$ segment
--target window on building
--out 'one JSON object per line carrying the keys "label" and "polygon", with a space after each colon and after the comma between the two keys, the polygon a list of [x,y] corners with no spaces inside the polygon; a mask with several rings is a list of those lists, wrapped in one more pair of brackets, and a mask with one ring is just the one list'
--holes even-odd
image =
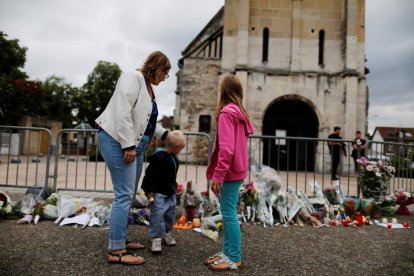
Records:
{"label": "window on building", "polygon": [[199,132],[210,133],[211,123],[211,116],[209,115],[200,115],[199,120]]}
{"label": "window on building", "polygon": [[263,37],[262,54],[262,62],[267,62],[268,60],[269,41],[269,30],[268,28],[264,28],[263,31]]}
{"label": "window on building", "polygon": [[318,63],[322,68],[324,65],[324,48],[325,36],[325,32],[324,30],[320,30],[319,33],[319,52],[318,59]]}

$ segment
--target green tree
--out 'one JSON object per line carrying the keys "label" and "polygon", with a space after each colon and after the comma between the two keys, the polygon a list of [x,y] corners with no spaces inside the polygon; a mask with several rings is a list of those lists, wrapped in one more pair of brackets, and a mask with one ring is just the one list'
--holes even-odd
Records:
{"label": "green tree", "polygon": [[22,79],[14,80],[10,80],[2,79],[6,81],[1,83],[1,102],[0,107],[3,114],[0,120],[0,124],[7,125],[19,125],[20,121],[22,115],[36,115],[41,114],[42,106],[44,106],[44,95],[41,89],[42,83],[38,81],[30,81]]}
{"label": "green tree", "polygon": [[43,116],[53,120],[62,121],[62,128],[70,128],[74,127],[75,119],[76,101],[79,97],[80,89],[74,87],[70,84],[65,82],[64,78],[53,75],[46,79],[43,83],[42,89],[46,96],[44,103],[44,107],[42,111]]}
{"label": "green tree", "polygon": [[94,126],[94,122],[95,120],[106,106],[110,99],[116,86],[117,81],[121,74],[121,70],[117,64],[104,61],[99,61],[93,71],[88,75],[87,82],[85,83],[77,101],[77,111],[78,123],[82,122],[86,122]]}
{"label": "green tree", "polygon": [[23,68],[26,61],[26,56],[27,48],[19,45],[19,39],[8,40],[6,34],[0,31],[0,75],[9,79],[27,79],[27,74],[20,70]]}
{"label": "green tree", "polygon": [[19,40],[15,39],[13,40],[9,40],[6,34],[0,31],[0,112],[0,124],[9,125],[15,125],[19,122],[21,114],[25,114],[27,110],[27,104],[31,104],[28,100],[30,95],[23,94],[25,89],[34,92],[38,87],[32,84],[23,85],[23,82],[27,79],[27,75],[20,69],[24,66],[26,59],[26,54],[27,48],[19,45]]}

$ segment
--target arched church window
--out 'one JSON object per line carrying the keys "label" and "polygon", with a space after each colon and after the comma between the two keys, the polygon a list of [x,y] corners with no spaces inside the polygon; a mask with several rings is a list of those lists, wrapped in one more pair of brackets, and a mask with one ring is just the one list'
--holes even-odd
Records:
{"label": "arched church window", "polygon": [[211,125],[211,116],[209,115],[200,115],[199,118],[199,132],[210,133]]}
{"label": "arched church window", "polygon": [[323,67],[324,65],[324,48],[325,36],[325,32],[323,29],[319,31],[319,45],[318,62],[319,66]]}
{"label": "arched church window", "polygon": [[266,62],[268,61],[268,57],[269,41],[269,27],[268,29],[267,27],[263,29],[263,37],[262,54],[262,62]]}

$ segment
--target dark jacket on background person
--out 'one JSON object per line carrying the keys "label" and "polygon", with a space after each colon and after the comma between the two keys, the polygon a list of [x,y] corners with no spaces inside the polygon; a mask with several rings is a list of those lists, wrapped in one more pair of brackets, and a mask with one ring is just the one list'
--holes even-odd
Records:
{"label": "dark jacket on background person", "polygon": [[168,196],[175,194],[177,186],[176,177],[178,170],[179,166],[179,162],[177,158],[173,155],[160,148],[159,148],[148,158],[149,164],[145,171],[145,175],[141,186],[145,193],[153,192],[151,193],[157,193]]}
{"label": "dark jacket on background person", "polygon": [[[346,147],[345,143],[341,142],[340,143],[342,144],[338,145],[328,145],[329,149],[329,153],[334,155],[338,155],[339,156],[341,152],[341,150],[346,157],[347,155],[346,151]],[[333,133],[328,136],[328,139],[339,139],[337,140],[343,139],[342,137],[335,133]]]}

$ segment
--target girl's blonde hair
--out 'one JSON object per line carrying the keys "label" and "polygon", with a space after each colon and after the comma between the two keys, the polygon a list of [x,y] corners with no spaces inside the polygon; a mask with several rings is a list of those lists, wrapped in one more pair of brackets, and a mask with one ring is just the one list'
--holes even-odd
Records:
{"label": "girl's blonde hair", "polygon": [[240,109],[244,116],[249,119],[250,118],[242,103],[243,97],[243,88],[240,81],[238,77],[234,75],[226,75],[221,82],[219,86],[220,94],[220,98],[215,112],[216,120],[218,117],[219,113],[226,104],[232,103],[236,104]]}
{"label": "girl's blonde hair", "polygon": [[171,66],[170,62],[166,55],[159,51],[153,51],[147,58],[141,68],[138,68],[139,71],[152,78],[155,78],[157,71],[162,71],[166,72],[166,71],[170,70]]}

